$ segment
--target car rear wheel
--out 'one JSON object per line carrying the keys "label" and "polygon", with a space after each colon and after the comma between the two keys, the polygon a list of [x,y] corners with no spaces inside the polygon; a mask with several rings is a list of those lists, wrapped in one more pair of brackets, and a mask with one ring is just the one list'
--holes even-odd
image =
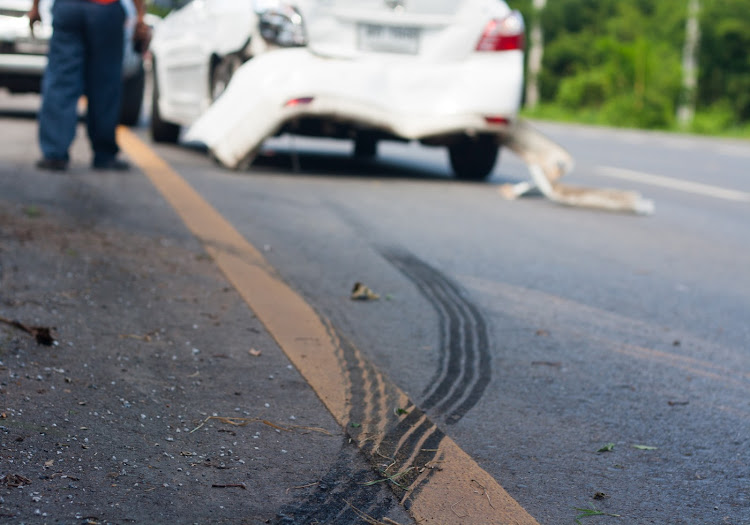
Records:
{"label": "car rear wheel", "polygon": [[151,110],[150,130],[152,138],[154,142],[165,143],[177,143],[179,139],[180,129],[179,125],[163,120],[160,114],[158,102],[159,98],[159,86],[157,76],[156,64],[154,62],[153,67],[153,84]]}
{"label": "car rear wheel", "polygon": [[374,136],[367,134],[359,134],[354,141],[354,156],[358,158],[374,158],[377,154],[377,147],[378,141]]}
{"label": "car rear wheel", "polygon": [[499,146],[494,137],[485,135],[477,138],[465,137],[458,142],[450,145],[449,150],[450,163],[456,178],[463,180],[484,180],[490,175],[499,155]]}
{"label": "car rear wheel", "polygon": [[143,102],[145,83],[145,69],[141,66],[135,75],[123,79],[123,83],[120,116],[120,123],[126,126],[134,126],[139,123]]}

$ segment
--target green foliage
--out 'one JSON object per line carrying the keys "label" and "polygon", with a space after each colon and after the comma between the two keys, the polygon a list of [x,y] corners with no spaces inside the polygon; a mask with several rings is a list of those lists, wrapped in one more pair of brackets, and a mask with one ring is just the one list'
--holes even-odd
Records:
{"label": "green foliage", "polygon": [[698,92],[699,101],[702,107],[711,108],[718,104],[728,104],[734,114],[733,124],[750,121],[750,53],[750,24],[747,19],[750,14],[750,0],[703,0],[703,9],[701,15],[701,30],[702,36],[700,58],[701,65]]}
{"label": "green foliage", "polygon": [[[510,1],[511,6],[521,10],[528,22],[539,16],[545,39],[543,69],[539,77],[541,104],[531,114],[557,115],[561,118],[621,126],[668,129],[676,128],[677,105],[684,94],[682,56],[685,41],[688,0],[549,0],[542,13],[535,13],[530,0]],[[744,130],[750,119],[750,36],[750,0],[701,0],[700,24],[701,32],[696,116],[691,131],[713,134],[730,128]]]}
{"label": "green foliage", "polygon": [[[537,16],[542,25],[545,43],[543,69],[539,76],[541,103],[534,111],[525,110],[524,114],[544,118],[621,126],[666,129],[676,128],[677,105],[683,95],[682,80],[682,61],[688,0],[548,0],[545,9],[538,13],[533,9],[533,0],[508,0],[510,7],[521,10],[529,28]],[[750,125],[750,0],[700,0],[700,42],[696,116],[689,131],[708,134],[725,133],[748,136]],[[148,0],[149,10],[162,16],[187,0]]]}

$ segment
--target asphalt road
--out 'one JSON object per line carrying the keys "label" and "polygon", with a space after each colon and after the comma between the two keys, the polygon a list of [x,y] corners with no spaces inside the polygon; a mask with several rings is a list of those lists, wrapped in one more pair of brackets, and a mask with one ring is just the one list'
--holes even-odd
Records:
{"label": "asphalt road", "polygon": [[[260,251],[279,276],[400,389],[541,524],[569,524],[588,507],[607,514],[581,518],[583,523],[750,524],[750,176],[750,146],[747,142],[535,123],[574,155],[577,168],[565,179],[572,184],[637,190],[656,202],[656,214],[644,217],[558,206],[537,195],[510,202],[498,195],[499,184],[526,179],[525,166],[507,152],[487,183],[463,183],[452,180],[444,151],[411,145],[382,144],[376,161],[353,160],[349,145],[284,137],[272,141],[249,171],[240,173],[220,169],[198,148],[152,145],[154,151]],[[2,136],[29,132],[21,102],[3,100]],[[355,282],[362,282],[381,296],[378,301],[354,302],[348,296]],[[110,217],[134,229],[144,217]],[[154,205],[148,185],[142,186],[140,206]],[[151,220],[160,221],[162,212],[140,211]],[[146,129],[135,130],[148,143]]]}

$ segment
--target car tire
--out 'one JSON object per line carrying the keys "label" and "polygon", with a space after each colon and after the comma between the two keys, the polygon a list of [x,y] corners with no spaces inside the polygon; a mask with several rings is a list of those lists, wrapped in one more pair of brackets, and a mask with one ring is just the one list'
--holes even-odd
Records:
{"label": "car tire", "polygon": [[477,138],[465,137],[448,147],[450,162],[455,177],[461,180],[469,180],[476,181],[486,179],[491,173],[498,159],[499,153],[499,146],[493,136],[485,135]]}
{"label": "car tire", "polygon": [[215,101],[226,89],[236,70],[243,64],[239,57],[231,55],[221,58],[214,58],[211,70],[210,93],[212,101]]}
{"label": "car tire", "polygon": [[140,120],[141,112],[143,103],[145,84],[145,70],[141,64],[136,74],[123,79],[122,93],[119,122],[126,126],[136,126]]}
{"label": "car tire", "polygon": [[180,126],[176,124],[163,120],[160,114],[158,101],[159,99],[159,91],[157,75],[155,62],[152,69],[153,73],[153,84],[151,106],[151,110],[150,129],[152,140],[158,143],[178,143],[180,132]]}
{"label": "car tire", "polygon": [[364,159],[376,157],[378,141],[374,136],[367,134],[362,134],[357,136],[354,142],[354,151],[353,153],[355,157]]}

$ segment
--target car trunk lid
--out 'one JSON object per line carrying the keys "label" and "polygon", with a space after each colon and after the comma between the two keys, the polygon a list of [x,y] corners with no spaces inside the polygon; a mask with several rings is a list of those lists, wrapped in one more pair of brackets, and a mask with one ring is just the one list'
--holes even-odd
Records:
{"label": "car trunk lid", "polygon": [[459,60],[474,51],[488,19],[502,17],[511,11],[504,2],[495,0],[320,0],[311,3],[304,13],[309,46],[312,51],[321,55],[342,58],[350,58],[366,56],[379,56],[393,59],[406,56],[435,61]]}

